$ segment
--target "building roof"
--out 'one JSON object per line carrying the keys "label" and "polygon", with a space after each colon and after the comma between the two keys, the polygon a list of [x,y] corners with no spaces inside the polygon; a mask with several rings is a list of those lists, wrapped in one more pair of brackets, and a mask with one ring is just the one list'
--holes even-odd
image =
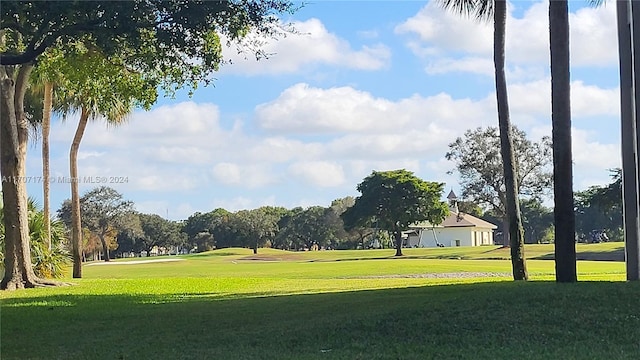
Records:
{"label": "building roof", "polygon": [[457,198],[457,197],[453,190],[451,190],[447,197],[447,199],[452,200],[456,200]]}
{"label": "building roof", "polygon": [[[466,227],[473,227],[489,229],[495,229],[498,227],[491,223],[468,214],[460,213],[450,212],[450,215],[445,218],[441,224],[434,226],[441,228]],[[411,226],[413,228],[431,228],[432,226],[428,221],[424,221]]]}

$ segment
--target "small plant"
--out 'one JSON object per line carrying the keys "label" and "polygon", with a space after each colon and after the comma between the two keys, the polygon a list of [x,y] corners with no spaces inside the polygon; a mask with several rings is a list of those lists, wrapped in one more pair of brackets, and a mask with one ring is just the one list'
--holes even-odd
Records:
{"label": "small plant", "polygon": [[[33,199],[29,199],[28,206],[28,212],[31,254],[34,270],[37,276],[47,278],[58,278],[63,276],[64,269],[70,262],[70,257],[66,247],[66,243],[65,228],[63,223],[58,220],[51,221],[51,248],[49,249],[46,239],[44,213]],[[4,273],[4,245],[5,235],[3,223],[3,207],[0,207],[0,270]]]}

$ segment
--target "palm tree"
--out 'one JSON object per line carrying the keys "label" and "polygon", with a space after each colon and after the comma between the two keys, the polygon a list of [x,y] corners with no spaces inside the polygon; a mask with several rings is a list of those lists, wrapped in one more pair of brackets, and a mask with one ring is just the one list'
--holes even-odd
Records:
{"label": "palm tree", "polygon": [[[50,74],[47,73],[48,67],[40,67],[41,61],[31,74],[30,91],[42,97],[42,109],[41,118],[37,125],[41,133],[42,157],[42,175],[43,197],[43,212],[46,220],[44,225],[45,231],[45,238],[48,249],[51,249],[51,231],[50,208],[50,157],[49,144],[51,117],[53,108],[54,84]],[[43,57],[43,61],[46,61],[46,57]]]}
{"label": "palm tree", "polygon": [[[123,123],[134,107],[132,101],[114,97],[105,112],[104,102],[100,107],[96,106],[96,102],[101,100],[93,98],[86,94],[79,94],[78,97],[71,99],[65,99],[66,103],[64,112],[66,114],[76,110],[80,110],[80,116],[77,128],[70,149],[70,174],[72,214],[72,222],[71,233],[74,261],[74,266],[73,277],[81,277],[81,264],[82,260],[81,255],[82,233],[80,203],[79,186],[80,179],[78,175],[78,170],[77,163],[80,144],[89,120],[104,117],[109,124],[117,125]],[[103,241],[104,260],[109,262],[108,248],[107,244]]]}
{"label": "palm tree", "polygon": [[568,4],[566,0],[549,1],[549,23],[551,67],[552,107],[552,130],[554,181],[554,206],[556,281],[561,282],[577,282],[576,267],[575,228],[575,218],[573,192],[570,95],[569,42]]}
{"label": "palm tree", "polygon": [[494,26],[494,63],[498,117],[505,186],[506,214],[508,225],[508,231],[505,231],[505,244],[510,244],[513,276],[515,280],[528,280],[524,250],[524,233],[518,199],[518,183],[515,175],[517,166],[513,149],[513,140],[512,127],[510,122],[505,70],[505,42],[507,9],[505,0],[440,0],[443,7],[463,15],[472,16],[480,20],[488,20],[493,14]]}
{"label": "palm tree", "polygon": [[[79,180],[77,162],[80,144],[88,122],[92,119],[104,118],[109,124],[116,125],[123,123],[136,104],[148,109],[155,101],[157,95],[156,88],[139,74],[128,70],[114,57],[107,58],[89,44],[80,44],[65,54],[65,61],[60,64],[59,71],[65,76],[65,85],[59,87],[59,108],[65,118],[80,111],[80,117],[70,150],[71,215],[72,219],[71,233],[73,264],[73,278],[80,278],[82,274],[82,228],[79,189]],[[105,261],[109,261],[107,244],[103,242]]]}

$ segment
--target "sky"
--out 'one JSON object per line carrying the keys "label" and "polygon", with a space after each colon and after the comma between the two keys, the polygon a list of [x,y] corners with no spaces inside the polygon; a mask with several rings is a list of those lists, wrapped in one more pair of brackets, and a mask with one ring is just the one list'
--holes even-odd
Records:
{"label": "sky", "polygon": [[[468,129],[497,125],[492,56],[492,24],[452,14],[441,9],[435,1],[315,1],[308,2],[295,14],[282,18],[282,23],[292,23],[297,33],[264,44],[270,58],[256,61],[250,56],[238,55],[235,48],[225,48],[226,59],[233,60],[216,74],[213,87],[199,88],[191,98],[185,90],[173,98],[162,97],[150,111],[136,110],[125,125],[113,127],[98,119],[89,124],[81,144],[78,164],[81,194],[101,185],[111,186],[136,204],[137,211],[157,214],[173,220],[185,219],[196,212],[207,212],[219,207],[234,211],[267,205],[288,207],[328,206],[333,199],[359,195],[355,186],[373,171],[408,169],[424,180],[446,183],[445,197],[450,189],[460,192],[457,175],[448,173],[456,164],[445,159],[448,145]],[[572,106],[574,177],[574,190],[610,183],[609,169],[621,166],[616,18],[614,2],[596,9],[583,0],[570,1]],[[548,1],[511,1],[508,5],[506,55],[511,121],[534,141],[551,134],[548,15]],[[54,212],[70,196],[69,171],[69,150],[78,120],[71,116],[64,121],[54,120],[51,132],[51,205]],[[27,176],[41,176],[40,145],[34,141],[28,151]],[[28,194],[42,203],[42,185],[36,180],[28,182]]]}

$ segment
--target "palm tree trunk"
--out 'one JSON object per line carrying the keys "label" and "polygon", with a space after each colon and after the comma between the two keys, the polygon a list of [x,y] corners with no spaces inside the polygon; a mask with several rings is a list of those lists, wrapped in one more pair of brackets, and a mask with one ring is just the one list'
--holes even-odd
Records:
{"label": "palm tree trunk", "polygon": [[77,167],[77,159],[80,143],[88,122],[89,114],[87,109],[83,106],[77,129],[72,142],[70,153],[70,176],[71,188],[72,226],[71,233],[73,265],[73,278],[82,278],[82,233],[79,190],[79,181]]}
{"label": "palm tree trunk", "polygon": [[508,230],[510,242],[512,266],[514,280],[528,280],[524,253],[524,234],[518,201],[518,187],[517,180],[514,174],[516,167],[513,145],[512,132],[509,116],[509,112],[505,68],[505,44],[506,22],[506,0],[496,0],[494,11],[494,59],[497,105],[500,135],[501,151],[504,173],[507,217],[509,224],[508,229],[505,229],[505,235]]}
{"label": "palm tree trunk", "polygon": [[638,188],[638,172],[639,164],[636,157],[640,152],[634,152],[634,147],[640,144],[636,144],[636,135],[635,131],[639,131],[633,109],[637,108],[638,84],[639,80],[633,76],[636,64],[640,59],[633,57],[632,31],[637,31],[640,25],[636,24],[632,30],[630,14],[632,5],[638,12],[637,4],[626,1],[617,1],[618,44],[619,54],[621,106],[621,129],[622,167],[623,219],[627,281],[640,281],[640,226],[638,222],[638,215],[640,211],[638,197],[640,192]]}
{"label": "palm tree trunk", "polygon": [[554,206],[556,282],[577,282],[576,268],[575,223],[573,188],[572,161],[571,115],[570,108],[570,81],[568,1],[557,1],[550,1],[549,8],[550,53],[551,57],[552,115],[552,130],[554,177]]}
{"label": "palm tree trunk", "polygon": [[49,148],[50,118],[52,109],[53,86],[52,82],[47,81],[44,85],[44,97],[42,127],[42,159],[43,163],[42,167],[43,175],[43,209],[45,221],[45,238],[48,249],[51,250],[51,231],[50,208],[50,181],[49,183],[50,174],[49,157],[50,159]]}

